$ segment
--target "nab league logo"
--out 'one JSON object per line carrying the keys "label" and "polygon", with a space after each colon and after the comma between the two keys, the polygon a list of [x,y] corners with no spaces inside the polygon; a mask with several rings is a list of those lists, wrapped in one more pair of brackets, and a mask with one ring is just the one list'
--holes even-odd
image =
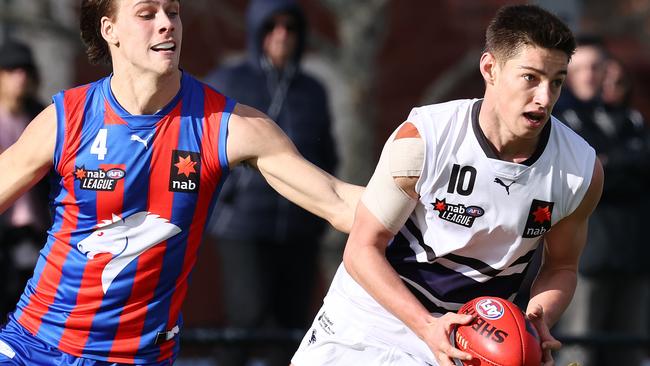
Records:
{"label": "nab league logo", "polygon": [[170,171],[169,190],[175,192],[197,193],[199,191],[201,164],[201,157],[199,153],[179,150],[174,150],[172,153],[172,161]]}
{"label": "nab league logo", "polygon": [[531,238],[538,237],[550,230],[551,226],[552,211],[554,203],[533,199],[531,205],[523,235],[524,238]]}
{"label": "nab league logo", "polygon": [[106,191],[114,191],[118,180],[123,179],[126,175],[125,171],[119,168],[114,168],[107,170],[102,169],[94,170],[86,169],[85,166],[77,167],[75,165],[75,170],[73,174],[75,179],[80,181],[80,188],[85,190]]}
{"label": "nab league logo", "polygon": [[91,260],[101,253],[110,253],[113,257],[104,268],[101,275],[102,288],[105,294],[113,281],[124,268],[148,249],[181,232],[181,229],[167,220],[149,212],[142,211],[123,219],[113,214],[113,220],[105,220],[98,225],[94,232],[82,240],[77,245],[78,250]]}
{"label": "nab league logo", "polygon": [[435,211],[439,211],[439,217],[444,220],[470,228],[476,218],[482,216],[485,212],[483,208],[476,206],[465,206],[462,204],[453,204],[447,203],[445,199],[440,200],[436,197],[436,202],[432,204]]}

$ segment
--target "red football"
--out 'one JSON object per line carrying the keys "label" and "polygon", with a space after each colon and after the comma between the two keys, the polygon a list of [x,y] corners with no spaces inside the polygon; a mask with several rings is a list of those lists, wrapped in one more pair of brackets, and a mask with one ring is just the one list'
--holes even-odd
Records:
{"label": "red football", "polygon": [[456,365],[481,366],[537,366],[541,364],[542,354],[539,337],[535,328],[525,317],[522,311],[513,303],[504,299],[486,296],[476,298],[468,302],[458,310],[458,314],[469,314],[475,317],[471,324],[458,326],[452,330],[451,339],[452,345],[465,352],[470,353],[473,357],[473,361],[463,361],[455,360]]}

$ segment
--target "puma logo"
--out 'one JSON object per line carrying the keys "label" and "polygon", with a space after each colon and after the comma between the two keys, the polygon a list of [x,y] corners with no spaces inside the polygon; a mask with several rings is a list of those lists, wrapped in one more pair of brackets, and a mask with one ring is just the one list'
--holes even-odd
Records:
{"label": "puma logo", "polygon": [[512,181],[510,184],[506,185],[500,178],[496,178],[495,177],[494,182],[502,186],[506,189],[507,194],[509,195],[509,189],[511,185],[515,183],[515,181]]}
{"label": "puma logo", "polygon": [[143,139],[137,135],[133,134],[131,136],[131,141],[136,141],[142,143],[147,150],[148,146],[148,141],[151,137],[154,134],[150,134],[146,139]]}

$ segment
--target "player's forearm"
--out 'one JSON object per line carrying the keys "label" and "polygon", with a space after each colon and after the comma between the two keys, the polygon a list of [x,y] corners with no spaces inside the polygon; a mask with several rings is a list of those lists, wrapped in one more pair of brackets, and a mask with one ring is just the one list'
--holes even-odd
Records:
{"label": "player's forearm", "polygon": [[354,217],[355,208],[364,187],[357,186],[343,182],[325,171],[304,159],[295,151],[290,149],[284,152],[257,159],[256,166],[271,186],[280,194],[297,205],[326,220],[336,229],[346,233],[350,232]]}
{"label": "player's forearm", "polygon": [[357,205],[364,190],[364,187],[351,184],[333,178],[333,189],[337,198],[330,212],[331,218],[329,221],[336,229],[345,233],[349,233],[351,230]]}
{"label": "player's forearm", "polygon": [[356,207],[364,188],[343,182],[321,170],[318,170],[319,176],[313,176],[310,183],[303,183],[303,188],[298,188],[292,196],[296,197],[295,202],[312,213],[326,220],[336,229],[345,233],[350,233],[354,219]]}
{"label": "player's forearm", "polygon": [[545,320],[549,328],[554,325],[571,302],[577,283],[577,275],[575,270],[567,268],[551,270],[547,270],[542,267],[539,274],[532,287],[531,292],[531,297],[528,308],[532,308],[535,304],[541,305],[544,310],[544,314]]}

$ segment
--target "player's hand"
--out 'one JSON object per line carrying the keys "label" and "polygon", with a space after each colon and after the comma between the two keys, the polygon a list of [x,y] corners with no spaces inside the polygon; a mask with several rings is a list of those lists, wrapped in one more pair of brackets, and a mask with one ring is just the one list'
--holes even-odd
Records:
{"label": "player's hand", "polygon": [[551,352],[555,350],[559,350],[562,346],[560,342],[552,336],[548,327],[544,319],[544,312],[542,306],[537,304],[532,307],[534,308],[529,308],[526,316],[531,323],[535,326],[540,337],[540,341],[542,350],[542,366],[551,366],[555,365]]}
{"label": "player's hand", "polygon": [[441,317],[432,319],[425,329],[421,330],[421,337],[432,351],[437,361],[440,366],[454,366],[453,357],[462,360],[472,360],[471,355],[452,346],[450,342],[450,334],[452,329],[455,324],[469,324],[474,318],[470,315],[465,315],[449,312]]}

